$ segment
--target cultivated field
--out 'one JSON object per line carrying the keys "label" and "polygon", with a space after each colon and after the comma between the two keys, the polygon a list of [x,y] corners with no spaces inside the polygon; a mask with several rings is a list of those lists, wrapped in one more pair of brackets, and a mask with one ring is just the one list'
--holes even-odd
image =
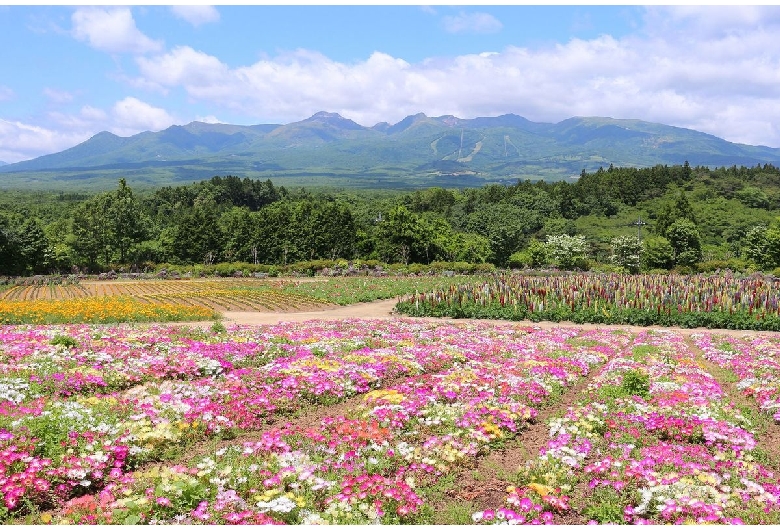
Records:
{"label": "cultivated field", "polygon": [[38,301],[114,297],[129,298],[150,304],[161,303],[201,307],[216,311],[284,311],[326,305],[326,301],[290,291],[284,293],[281,289],[287,282],[244,279],[210,279],[208,280],[153,280],[131,281],[86,281],[74,284],[15,286],[0,293],[0,301]]}
{"label": "cultivated field", "polygon": [[[32,325],[0,327],[0,522],[35,524],[276,524],[456,524],[717,523],[780,524],[780,335],[768,332],[650,329],[390,317],[370,319],[371,306],[336,307],[335,303],[277,315],[284,322],[270,325]],[[319,301],[347,303],[373,290],[376,298],[392,298],[402,292],[460,292],[417,280],[339,278],[323,282],[257,283],[253,281],[191,282],[190,289],[211,301],[217,291],[296,294]],[[187,282],[161,282],[157,293],[140,290],[156,282],[110,285],[122,292],[92,290],[72,300],[138,300]],[[314,321],[306,310],[332,308]],[[36,304],[71,300],[16,301],[6,303]],[[380,303],[386,312],[395,301]]]}
{"label": "cultivated field", "polygon": [[[544,329],[473,322],[448,323],[398,319],[317,321],[206,332],[173,326],[144,328],[79,326],[3,327],[1,340],[0,488],[5,501],[0,513],[6,520],[34,523],[387,523],[492,523],[506,521],[538,523],[637,522],[780,523],[777,427],[771,416],[777,409],[780,340],[770,335],[740,338],[708,332],[688,336],[666,331],[585,330],[568,327]],[[748,360],[760,368],[760,380],[744,371]]]}

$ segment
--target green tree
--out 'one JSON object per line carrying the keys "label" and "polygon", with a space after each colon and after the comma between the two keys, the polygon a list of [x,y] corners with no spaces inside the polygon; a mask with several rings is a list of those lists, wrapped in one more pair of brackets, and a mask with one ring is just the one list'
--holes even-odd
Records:
{"label": "green tree", "polygon": [[340,257],[352,258],[355,244],[356,231],[354,219],[350,209],[344,202],[326,201],[315,208],[310,229],[313,236],[313,245],[316,257],[321,259],[325,258],[334,260]]}
{"label": "green tree", "polygon": [[220,230],[223,235],[222,256],[226,261],[239,261],[254,262],[255,256],[252,249],[253,245],[253,236],[255,231],[250,210],[246,207],[233,207],[222,213],[219,219]]}
{"label": "green tree", "polygon": [[447,248],[443,255],[437,257],[442,258],[447,261],[453,261],[473,263],[487,263],[492,261],[492,253],[490,243],[488,239],[478,234],[460,232],[456,232],[451,234],[446,242],[439,247]]}
{"label": "green tree", "polygon": [[754,186],[745,186],[742,190],[738,191],[735,195],[736,198],[746,205],[752,208],[757,208],[768,209],[771,205],[771,200],[761,188]]}
{"label": "green tree", "polygon": [[676,221],[680,219],[687,219],[696,226],[697,221],[691,205],[686,195],[681,189],[673,202],[666,202],[656,220],[654,227],[655,234],[665,235],[669,227]]}
{"label": "green tree", "polygon": [[524,246],[529,234],[534,232],[541,227],[541,217],[513,204],[501,203],[479,208],[467,216],[465,231],[478,234],[488,239],[491,246],[491,252],[497,265],[505,265],[510,255]]}
{"label": "green tree", "polygon": [[110,205],[110,196],[106,194],[100,194],[81,203],[74,209],[72,220],[72,246],[75,252],[78,263],[94,269],[98,264],[99,259],[102,258],[104,264],[110,263],[111,253],[109,225],[107,221],[107,215]]}
{"label": "green tree", "polygon": [[15,232],[10,228],[8,220],[0,216],[0,274],[5,275],[10,275],[19,274],[19,268],[20,256],[17,244],[15,238]]}
{"label": "green tree", "polygon": [[208,264],[218,262],[220,258],[222,237],[217,215],[213,208],[196,206],[196,207],[180,216],[175,225],[175,236],[173,242],[173,250],[177,261],[187,264],[203,263]]}
{"label": "green tree", "polygon": [[119,252],[119,263],[127,263],[130,251],[134,245],[138,244],[145,239],[146,230],[140,205],[123,177],[119,182],[119,187],[113,194],[109,196],[105,220],[107,224],[109,244],[111,248]]}
{"label": "green tree", "polygon": [[412,255],[412,251],[419,238],[418,216],[403,206],[397,206],[390,211],[387,220],[381,224],[379,234],[381,239],[386,244],[380,244],[385,261],[394,261],[397,257],[403,264],[408,264]]}
{"label": "green tree", "polygon": [[656,236],[644,239],[642,257],[643,266],[646,270],[655,269],[671,269],[674,264],[674,251],[671,245],[667,239],[663,237]]}
{"label": "green tree", "polygon": [[679,266],[692,266],[701,260],[702,256],[701,242],[701,238],[698,230],[693,222],[687,219],[681,218],[670,225],[666,232],[666,236],[674,252],[674,256],[675,264]]}
{"label": "green tree", "polygon": [[776,266],[770,255],[770,248],[769,239],[767,236],[767,227],[764,225],[757,225],[747,231],[742,242],[742,248],[744,257],[762,269],[770,269]]}
{"label": "green tree", "polygon": [[48,240],[40,223],[36,218],[29,218],[22,223],[16,237],[21,267],[24,273],[30,273],[39,274],[47,272],[49,266],[52,253]]}

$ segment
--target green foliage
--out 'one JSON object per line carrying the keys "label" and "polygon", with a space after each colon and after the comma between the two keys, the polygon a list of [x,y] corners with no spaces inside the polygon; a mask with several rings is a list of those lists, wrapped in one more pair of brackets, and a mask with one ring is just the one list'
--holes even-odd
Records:
{"label": "green foliage", "polygon": [[215,321],[210,328],[211,332],[215,334],[221,334],[226,333],[227,329],[224,324],[220,321]]}
{"label": "green foliage", "polygon": [[662,237],[653,237],[645,239],[643,243],[643,252],[642,254],[643,268],[647,270],[654,269],[658,269],[667,270],[671,269],[674,263],[674,249],[666,238]]}
{"label": "green foliage", "polygon": [[50,340],[49,344],[56,346],[62,346],[67,349],[77,348],[79,345],[78,341],[72,337],[65,335],[57,334]]}
{"label": "green foliage", "polygon": [[[12,275],[72,272],[74,266],[95,272],[113,269],[120,272],[150,269],[161,263],[176,263],[198,274],[212,274],[211,267],[221,262],[273,266],[282,274],[290,264],[328,260],[400,262],[405,265],[444,262],[493,263],[501,266],[541,268],[551,264],[564,268],[636,271],[635,261],[614,251],[613,240],[637,234],[632,224],[640,215],[654,235],[643,239],[641,270],[717,270],[769,270],[780,265],[780,227],[772,224],[775,213],[767,209],[780,205],[779,169],[769,165],[710,169],[682,165],[585,170],[576,182],[519,181],[511,185],[493,184],[464,189],[436,187],[414,191],[360,191],[332,188],[289,191],[268,181],[229,176],[154,190],[132,190],[123,177],[113,191],[97,194],[8,192],[0,196],[0,274]],[[585,235],[588,251],[576,257],[552,256],[542,240]],[[697,223],[698,247],[690,229],[668,230],[682,219]],[[229,274],[252,272],[256,269],[242,268]],[[448,186],[462,185],[455,179]]]}
{"label": "green foliage", "polygon": [[532,240],[527,248],[527,252],[530,259],[530,266],[533,268],[539,268],[549,263],[550,255],[547,245],[538,240]]}
{"label": "green foliage", "polygon": [[698,230],[693,222],[686,218],[682,218],[673,222],[666,231],[666,237],[674,252],[675,265],[692,267],[702,258],[701,242],[701,238]]}
{"label": "green foliage", "polygon": [[530,253],[527,251],[518,251],[509,256],[507,262],[507,266],[511,268],[530,268],[532,263],[532,259]]}
{"label": "green foliage", "polygon": [[645,398],[649,396],[650,389],[649,380],[649,375],[640,371],[631,369],[625,372],[622,379],[621,386],[622,390],[628,395],[633,396],[639,396]]}

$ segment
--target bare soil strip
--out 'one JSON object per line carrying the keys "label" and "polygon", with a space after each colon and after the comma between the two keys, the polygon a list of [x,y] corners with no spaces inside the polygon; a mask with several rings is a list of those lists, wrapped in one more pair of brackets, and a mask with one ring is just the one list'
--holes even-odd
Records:
{"label": "bare soil strip", "polygon": [[[428,317],[412,317],[395,313],[394,309],[397,302],[396,298],[349,305],[285,312],[231,311],[223,313],[224,324],[257,325],[268,325],[286,322],[301,322],[314,319],[323,320],[339,320],[355,318],[378,319],[408,318],[434,322],[456,322],[463,319]],[[780,332],[763,331],[696,328],[685,328],[654,326],[644,327],[628,325],[580,324],[566,321],[558,322],[545,321],[535,322],[528,320],[515,321],[491,319],[468,319],[500,325],[531,327],[542,329],[569,327],[585,330],[603,329],[610,330],[623,330],[635,333],[651,329],[675,331],[687,337],[694,333],[715,332],[736,337],[743,337],[757,334],[778,335]],[[208,328],[211,322],[192,322],[178,324]]]}
{"label": "bare soil strip", "polygon": [[[527,430],[522,431],[502,449],[493,451],[478,461],[475,469],[461,471],[456,481],[456,488],[447,492],[451,498],[436,509],[437,514],[446,513],[446,505],[466,502],[470,504],[472,512],[497,509],[505,506],[508,486],[515,485],[511,476],[527,462],[535,459],[549,439],[549,430],[548,421],[552,418],[564,415],[568,408],[576,405],[590,382],[598,373],[601,365],[591,367],[589,373],[563,394],[560,400],[552,406],[541,409],[537,417]],[[564,524],[586,524],[588,520],[578,514],[566,514]]]}

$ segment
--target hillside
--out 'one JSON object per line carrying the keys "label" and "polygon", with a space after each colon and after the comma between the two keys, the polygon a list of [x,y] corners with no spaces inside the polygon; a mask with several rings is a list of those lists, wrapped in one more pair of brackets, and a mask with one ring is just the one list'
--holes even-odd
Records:
{"label": "hillside", "polygon": [[151,187],[200,180],[217,174],[276,180],[284,184],[327,185],[361,187],[479,186],[487,182],[510,182],[523,178],[553,180],[567,179],[608,165],[640,167],[688,162],[692,165],[713,167],[780,162],[780,149],[737,144],[697,131],[648,122],[594,117],[574,117],[558,123],[537,123],[512,114],[463,120],[454,116],[429,117],[422,113],[407,117],[395,124],[381,123],[369,128],[334,113],[320,112],[305,120],[288,124],[265,124],[246,126],[194,122],[184,126],[173,126],[158,132],[145,132],[126,138],[105,131],[68,150],[0,167],[0,187],[11,188],[69,187],[76,188],[110,187],[122,176],[132,184]]}

